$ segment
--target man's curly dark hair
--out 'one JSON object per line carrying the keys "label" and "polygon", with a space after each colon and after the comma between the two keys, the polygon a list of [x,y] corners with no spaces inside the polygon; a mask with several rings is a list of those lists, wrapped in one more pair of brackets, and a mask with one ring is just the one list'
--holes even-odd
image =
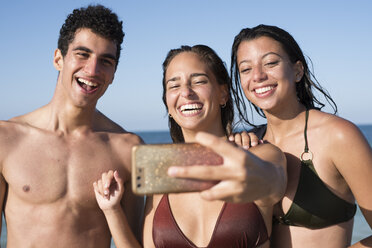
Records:
{"label": "man's curly dark hair", "polygon": [[80,8],[78,9],[74,9],[72,13],[68,15],[65,21],[60,30],[60,35],[58,41],[58,48],[61,52],[63,57],[67,54],[69,44],[73,41],[77,30],[84,28],[88,28],[94,33],[103,37],[116,43],[117,48],[116,57],[116,66],[118,65],[120,54],[121,48],[121,44],[125,35],[123,31],[122,22],[118,20],[118,16],[109,9],[101,5],[90,5],[87,7]]}

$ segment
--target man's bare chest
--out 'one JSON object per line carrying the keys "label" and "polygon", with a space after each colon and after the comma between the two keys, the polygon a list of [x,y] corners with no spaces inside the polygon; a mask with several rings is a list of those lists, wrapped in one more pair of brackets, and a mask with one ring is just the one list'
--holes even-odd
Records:
{"label": "man's bare chest", "polygon": [[117,170],[125,173],[123,162],[113,151],[109,142],[105,142],[98,139],[90,139],[68,140],[51,136],[37,136],[23,139],[16,148],[11,150],[3,164],[3,174],[9,186],[9,191],[14,196],[22,200],[30,203],[41,204],[50,203],[61,200],[66,200],[73,203],[76,202],[89,205],[95,203],[92,183],[98,179],[102,173],[110,169]]}

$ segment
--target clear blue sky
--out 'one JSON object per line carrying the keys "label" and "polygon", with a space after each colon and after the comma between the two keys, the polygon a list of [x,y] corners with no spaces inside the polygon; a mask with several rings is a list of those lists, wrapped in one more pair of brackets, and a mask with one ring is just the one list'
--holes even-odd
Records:
{"label": "clear blue sky", "polygon": [[[56,82],[57,73],[52,64],[53,53],[57,45],[59,30],[67,15],[75,8],[94,3],[101,3],[114,10],[124,22],[125,36],[121,58],[114,82],[99,103],[98,108],[109,117],[130,131],[157,130],[167,130],[166,112],[161,99],[162,89],[161,85],[162,73],[161,64],[168,50],[183,45],[205,44],[211,46],[229,66],[231,47],[233,38],[242,28],[254,26],[261,23],[280,26],[290,32],[298,42],[306,55],[312,59],[315,74],[322,85],[329,91],[339,107],[339,115],[357,124],[372,124],[372,68],[370,64],[372,57],[372,0],[351,0],[327,1],[322,0],[302,1],[285,1],[269,0],[263,1],[241,0],[148,0],[78,1],[73,0],[53,1],[40,1],[16,0],[3,2],[0,9],[0,119],[6,119],[34,110],[49,102],[53,94]],[[263,119],[255,118],[256,123],[262,123]]]}

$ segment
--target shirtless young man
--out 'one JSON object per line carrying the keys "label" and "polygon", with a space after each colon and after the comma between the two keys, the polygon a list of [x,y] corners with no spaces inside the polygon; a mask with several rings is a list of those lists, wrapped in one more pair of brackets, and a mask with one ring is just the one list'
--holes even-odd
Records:
{"label": "shirtless young man", "polygon": [[4,212],[7,225],[7,247],[59,247],[68,248],[110,247],[111,236],[104,216],[97,204],[91,184],[104,172],[110,170],[117,170],[127,186],[121,203],[131,228],[138,237],[143,209],[143,199],[132,195],[130,184],[131,147],[142,142],[139,137],[128,132],[96,110],[97,101],[104,93],[113,80],[119,59],[123,36],[122,23],[113,12],[102,6],[91,6],[75,10],[67,18],[61,29],[58,45],[54,55],[54,66],[59,72],[55,93],[50,103],[30,113],[0,123],[0,204]]}

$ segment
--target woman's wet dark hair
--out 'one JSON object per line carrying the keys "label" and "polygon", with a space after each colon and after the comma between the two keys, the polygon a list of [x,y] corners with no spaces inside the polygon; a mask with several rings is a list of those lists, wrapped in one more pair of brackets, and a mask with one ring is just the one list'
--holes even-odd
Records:
{"label": "woman's wet dark hair", "polygon": [[[234,89],[233,93],[240,119],[250,125],[255,126],[249,120],[247,114],[247,109],[244,101],[245,97],[242,92],[239,73],[239,69],[237,63],[237,51],[241,42],[256,39],[265,36],[273,39],[280,43],[292,63],[301,62],[304,68],[304,74],[300,81],[296,85],[296,91],[298,100],[308,109],[322,109],[325,105],[314,95],[312,90],[314,89],[322,94],[326,100],[331,105],[336,115],[337,111],[337,105],[326,90],[319,84],[314,75],[310,70],[308,64],[300,47],[293,37],[286,31],[278,27],[261,24],[253,28],[248,28],[242,29],[238,35],[234,39],[232,47],[231,62],[231,67],[230,71],[232,80],[235,83],[232,83]],[[249,102],[252,110],[252,105],[260,116],[265,117],[264,112],[259,108]]]}
{"label": "woman's wet dark hair", "polygon": [[[231,94],[231,80],[225,65],[221,58],[216,54],[214,50],[207,46],[203,45],[196,45],[191,47],[189,46],[182,46],[179,48],[170,50],[167,55],[163,63],[163,94],[162,98],[168,113],[168,108],[166,102],[166,78],[165,78],[167,69],[171,61],[179,54],[185,52],[190,52],[194,53],[199,56],[201,60],[205,63],[214,75],[219,85],[227,85],[228,93],[228,99],[225,106],[221,108],[221,121],[226,135],[229,135],[231,131],[231,126],[234,116],[234,111]],[[184,142],[184,139],[181,128],[174,120],[172,117],[168,116],[168,123],[171,137],[174,143],[179,143]]]}

